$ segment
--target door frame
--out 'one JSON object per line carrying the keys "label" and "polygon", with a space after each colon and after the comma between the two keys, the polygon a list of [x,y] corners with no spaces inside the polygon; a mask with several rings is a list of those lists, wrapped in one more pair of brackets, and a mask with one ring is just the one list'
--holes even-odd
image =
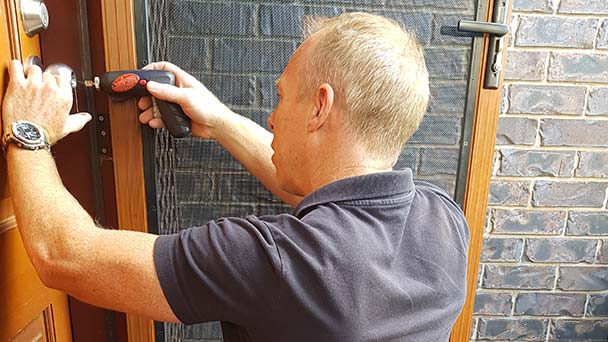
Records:
{"label": "door frame", "polygon": [[[452,330],[450,341],[455,342],[464,342],[469,340],[478,275],[478,270],[482,245],[497,125],[502,92],[502,77],[497,90],[483,89],[483,77],[489,40],[486,35],[482,45],[483,56],[481,66],[476,72],[477,88],[477,98],[472,128],[466,190],[464,194],[463,209],[469,225],[470,235],[467,282],[467,295],[463,309]],[[135,100],[121,102],[110,102],[109,107],[111,122],[112,141],[118,218],[120,229],[134,230],[148,232],[146,192],[145,178],[144,149],[142,142],[142,128],[137,119],[137,110]],[[107,70],[134,69],[140,67],[142,63],[138,61],[137,53],[145,53],[142,49],[138,50],[135,31],[136,19],[134,15],[134,4],[139,0],[101,0],[106,62]],[[127,325],[129,341],[154,341],[154,325],[153,321],[127,314]],[[488,0],[486,12],[478,14],[478,19],[490,20],[494,2],[500,0]],[[503,53],[503,66],[507,54]],[[511,10],[509,3],[509,15]]]}

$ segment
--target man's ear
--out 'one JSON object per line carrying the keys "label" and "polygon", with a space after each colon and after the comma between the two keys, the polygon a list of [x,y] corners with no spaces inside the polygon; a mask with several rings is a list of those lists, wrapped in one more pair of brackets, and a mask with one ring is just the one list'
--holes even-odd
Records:
{"label": "man's ear", "polygon": [[308,123],[308,131],[312,132],[322,127],[325,123],[334,107],[334,91],[331,85],[327,83],[323,83],[317,88],[316,93],[314,97],[314,111]]}

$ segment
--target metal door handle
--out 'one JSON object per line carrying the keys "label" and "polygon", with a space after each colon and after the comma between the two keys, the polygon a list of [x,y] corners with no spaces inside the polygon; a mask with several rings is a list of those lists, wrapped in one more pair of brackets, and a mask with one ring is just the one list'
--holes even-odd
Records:
{"label": "metal door handle", "polygon": [[506,24],[474,21],[466,20],[460,20],[458,24],[458,31],[465,32],[485,33],[494,35],[499,37],[503,37],[509,32],[509,28]]}
{"label": "metal door handle", "polygon": [[507,17],[509,0],[495,0],[493,14],[493,22],[485,22],[462,20],[458,23],[458,30],[462,32],[466,32],[485,33],[490,35],[489,39],[488,50],[484,84],[484,89],[498,89],[502,67],[503,54],[506,46],[505,42],[506,36],[510,30],[507,24]]}

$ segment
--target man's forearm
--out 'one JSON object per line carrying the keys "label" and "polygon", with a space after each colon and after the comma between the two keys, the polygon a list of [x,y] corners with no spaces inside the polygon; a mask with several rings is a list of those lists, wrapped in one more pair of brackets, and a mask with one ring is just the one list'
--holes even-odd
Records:
{"label": "man's forearm", "polygon": [[64,187],[57,171],[53,157],[47,150],[28,151],[10,145],[7,152],[8,174],[10,189],[17,221],[24,244],[27,251],[42,278],[44,272],[49,271],[39,267],[55,263],[68,267],[67,263],[74,251],[68,247],[79,246],[81,239],[76,237],[96,226],[93,220],[68,191]]}
{"label": "man's forearm", "polygon": [[249,119],[234,113],[230,113],[220,128],[218,127],[219,134],[215,137],[217,141],[248,169],[267,188],[275,195],[294,208],[301,201],[302,197],[290,194],[281,189],[276,178],[276,171],[271,159],[273,152],[271,145],[273,137],[271,133],[256,123]]}

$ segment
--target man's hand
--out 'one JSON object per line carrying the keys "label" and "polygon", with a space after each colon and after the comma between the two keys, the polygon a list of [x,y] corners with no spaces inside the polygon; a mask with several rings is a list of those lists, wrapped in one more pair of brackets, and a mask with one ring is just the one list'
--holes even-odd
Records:
{"label": "man's hand", "polygon": [[[183,110],[192,120],[192,133],[198,137],[216,139],[216,132],[220,131],[223,120],[227,117],[234,114],[231,110],[222,103],[202,84],[195,78],[177,66],[168,62],[160,62],[147,65],[144,69],[159,70],[164,70],[172,72],[176,78],[176,86],[149,81],[147,84],[147,89],[155,98],[179,104]],[[139,117],[141,123],[146,124],[153,128],[160,128],[165,126],[161,118],[153,118],[152,100],[148,97],[142,97],[138,104],[140,109],[145,110]]]}
{"label": "man's hand", "polygon": [[50,144],[52,145],[67,135],[80,130],[92,117],[87,113],[68,115],[72,105],[72,91],[70,85],[70,80],[55,76],[47,72],[43,73],[38,66],[32,65],[24,72],[21,62],[13,59],[9,67],[9,75],[10,79],[2,107],[2,116],[5,133],[12,123],[22,120],[34,122],[44,129]]}

